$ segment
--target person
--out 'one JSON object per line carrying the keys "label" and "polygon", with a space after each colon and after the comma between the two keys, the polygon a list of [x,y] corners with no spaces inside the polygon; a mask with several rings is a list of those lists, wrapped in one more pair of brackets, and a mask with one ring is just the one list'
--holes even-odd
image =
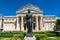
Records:
{"label": "person", "polygon": [[56,30],[56,26],[54,24],[54,33]]}

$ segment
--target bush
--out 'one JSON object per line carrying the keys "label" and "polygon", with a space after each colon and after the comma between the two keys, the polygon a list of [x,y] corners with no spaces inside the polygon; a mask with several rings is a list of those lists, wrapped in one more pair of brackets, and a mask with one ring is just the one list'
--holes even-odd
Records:
{"label": "bush", "polygon": [[45,34],[35,34],[33,35],[37,38],[35,39],[38,40],[41,38],[46,37],[48,36]]}
{"label": "bush", "polygon": [[45,34],[47,32],[33,32],[33,34]]}
{"label": "bush", "polygon": [[24,39],[24,35],[22,34],[15,34],[14,37],[16,38],[20,38],[22,40]]}
{"label": "bush", "polygon": [[[42,37],[43,36],[60,36],[60,32],[57,32],[49,31],[47,32],[33,32],[33,35],[37,35]],[[0,36],[5,36],[3,37],[8,36],[10,37],[15,35],[18,34],[18,35],[21,34],[25,36],[26,36],[26,32],[18,31],[11,31],[13,32],[10,31],[8,32],[0,32]]]}
{"label": "bush", "polygon": [[34,34],[34,35],[36,38],[36,40],[39,40],[40,39],[40,35],[38,34]]}
{"label": "bush", "polygon": [[56,36],[60,36],[60,32],[56,32]]}
{"label": "bush", "polygon": [[48,37],[49,36],[56,36],[56,33],[46,33]]}
{"label": "bush", "polygon": [[26,32],[18,31],[11,31],[13,32],[9,31],[7,32],[0,32],[0,37],[3,37],[1,36],[6,37],[12,37],[16,34],[24,34]]}
{"label": "bush", "polygon": [[12,34],[1,34],[0,37],[12,37],[14,35]]}
{"label": "bush", "polygon": [[15,34],[14,37],[24,37],[24,35],[22,34]]}

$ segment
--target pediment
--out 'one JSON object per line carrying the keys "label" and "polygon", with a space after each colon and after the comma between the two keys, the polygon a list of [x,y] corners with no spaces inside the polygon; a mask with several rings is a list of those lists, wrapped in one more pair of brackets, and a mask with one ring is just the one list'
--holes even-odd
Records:
{"label": "pediment", "polygon": [[15,12],[18,13],[28,13],[28,9],[29,11],[30,9],[31,13],[43,13],[38,7],[31,5],[33,4],[29,4],[25,6],[24,6]]}

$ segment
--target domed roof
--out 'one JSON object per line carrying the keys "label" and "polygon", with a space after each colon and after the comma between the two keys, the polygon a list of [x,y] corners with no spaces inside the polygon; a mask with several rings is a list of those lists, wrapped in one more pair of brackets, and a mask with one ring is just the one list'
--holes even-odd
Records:
{"label": "domed roof", "polygon": [[28,5],[22,7],[18,10],[17,11],[16,13],[22,13],[20,12],[29,10],[33,11],[42,12],[38,7],[33,5],[29,3],[30,4],[26,4]]}

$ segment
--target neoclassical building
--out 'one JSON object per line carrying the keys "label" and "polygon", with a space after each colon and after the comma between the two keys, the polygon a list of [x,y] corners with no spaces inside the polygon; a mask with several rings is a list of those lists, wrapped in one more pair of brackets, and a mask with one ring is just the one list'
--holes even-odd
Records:
{"label": "neoclassical building", "polygon": [[31,12],[33,17],[33,28],[32,26],[33,32],[47,31],[53,31],[54,29],[55,24],[56,20],[56,17],[52,15],[45,15],[47,16],[43,15],[43,11],[36,6],[32,5],[33,4],[29,4],[27,5],[22,7],[18,10],[16,12],[16,16],[4,16],[0,14],[0,30],[3,31],[27,31],[26,20],[26,13],[27,15],[29,8]]}

